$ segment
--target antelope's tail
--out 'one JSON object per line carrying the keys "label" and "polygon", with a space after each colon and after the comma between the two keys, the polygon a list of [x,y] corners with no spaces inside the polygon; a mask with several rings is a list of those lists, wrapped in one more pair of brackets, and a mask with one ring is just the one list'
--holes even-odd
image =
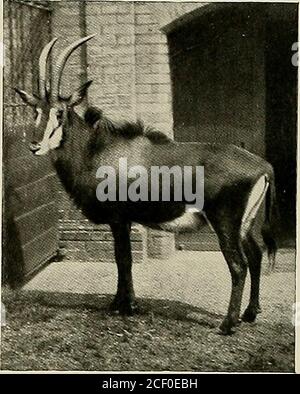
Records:
{"label": "antelope's tail", "polygon": [[269,272],[275,269],[276,253],[278,248],[276,240],[277,236],[277,231],[276,230],[279,223],[279,219],[278,208],[276,198],[276,194],[274,173],[272,173],[272,176],[269,181],[270,182],[269,187],[266,194],[266,204],[265,219],[261,231],[263,240],[266,246],[268,255],[269,267]]}

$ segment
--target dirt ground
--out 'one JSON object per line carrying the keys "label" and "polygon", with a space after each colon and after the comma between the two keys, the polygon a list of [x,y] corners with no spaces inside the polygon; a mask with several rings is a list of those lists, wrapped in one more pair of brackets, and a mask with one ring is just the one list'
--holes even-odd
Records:
{"label": "dirt ground", "polygon": [[[294,371],[294,327],[292,321],[292,310],[295,294],[294,252],[281,250],[278,255],[276,271],[269,275],[262,275],[261,288],[261,301],[262,311],[255,324],[242,323],[234,335],[226,337],[218,334],[218,327],[226,313],[230,292],[230,276],[222,254],[218,252],[179,252],[166,260],[150,260],[141,264],[134,264],[133,271],[135,289],[140,308],[138,315],[126,318],[109,313],[108,306],[116,289],[116,268],[114,264],[90,262],[59,262],[51,264],[38,274],[19,293],[4,289],[2,300],[6,308],[6,325],[2,327],[1,348],[1,370],[73,370],[164,371]],[[247,278],[242,309],[247,306],[249,294],[249,278]]]}
{"label": "dirt ground", "polygon": [[[157,300],[140,300],[141,310],[138,315],[125,318],[108,313],[107,306],[112,297],[100,297],[89,295],[73,295],[73,300],[69,295],[63,294],[22,293],[16,294],[6,291],[3,298],[7,312],[7,325],[2,329],[1,352],[1,369],[6,370],[130,370],[163,371],[294,371],[294,333],[293,326],[282,321],[270,322],[259,319],[258,323],[241,325],[234,335],[225,337],[217,333],[222,317],[175,301]],[[188,316],[201,316],[195,321]],[[273,312],[281,313],[280,307]]]}

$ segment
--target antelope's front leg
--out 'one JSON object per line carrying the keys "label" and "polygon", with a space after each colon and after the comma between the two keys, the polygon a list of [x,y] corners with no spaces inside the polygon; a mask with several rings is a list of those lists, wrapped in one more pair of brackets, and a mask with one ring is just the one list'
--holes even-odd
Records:
{"label": "antelope's front leg", "polygon": [[132,258],[130,237],[131,223],[116,223],[111,225],[110,224],[114,239],[115,258],[118,272],[118,282],[116,295],[111,305],[111,309],[117,311],[121,314],[128,315],[132,315],[136,308],[135,296],[133,287],[132,272]]}

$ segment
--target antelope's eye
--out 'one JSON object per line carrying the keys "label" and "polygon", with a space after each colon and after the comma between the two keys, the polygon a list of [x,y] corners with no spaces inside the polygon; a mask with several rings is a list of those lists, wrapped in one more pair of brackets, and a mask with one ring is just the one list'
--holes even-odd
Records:
{"label": "antelope's eye", "polygon": [[35,107],[34,112],[34,119],[36,120],[38,117],[39,113],[37,109]]}

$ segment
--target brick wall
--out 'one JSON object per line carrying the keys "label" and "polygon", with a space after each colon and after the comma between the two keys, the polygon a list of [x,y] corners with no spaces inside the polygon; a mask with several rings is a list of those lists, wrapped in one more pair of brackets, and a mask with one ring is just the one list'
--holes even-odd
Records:
{"label": "brick wall", "polygon": [[[195,3],[172,3],[110,2],[88,1],[86,5],[86,34],[98,34],[87,45],[87,76],[94,81],[89,90],[89,100],[91,104],[101,107],[107,116],[116,119],[134,120],[140,118],[147,124],[154,126],[171,137],[173,136],[172,99],[167,39],[163,29],[171,23],[203,5]],[[66,257],[82,260],[98,260],[109,261],[113,260],[113,247],[111,235],[107,226],[94,226],[86,221],[78,210],[76,210],[62,189],[60,195],[61,206],[60,217],[61,248]],[[148,255],[166,257],[174,251],[174,236],[143,229],[138,225],[133,231],[133,239],[134,261],[143,261],[148,251]],[[53,36],[61,36],[59,49],[83,34],[80,28],[80,2],[63,2],[54,3],[53,28]],[[64,75],[63,91],[70,91],[78,85],[84,69],[80,61],[80,50],[72,55]]]}
{"label": "brick wall", "polygon": [[88,71],[89,77],[94,80],[90,90],[90,96],[93,102],[100,106],[108,116],[118,119],[121,117],[128,119],[135,119],[136,108],[135,85],[135,68],[134,25],[134,3],[114,3],[88,2],[86,9],[87,33],[90,34],[97,33],[96,37],[90,42],[88,50],[90,66]]}

